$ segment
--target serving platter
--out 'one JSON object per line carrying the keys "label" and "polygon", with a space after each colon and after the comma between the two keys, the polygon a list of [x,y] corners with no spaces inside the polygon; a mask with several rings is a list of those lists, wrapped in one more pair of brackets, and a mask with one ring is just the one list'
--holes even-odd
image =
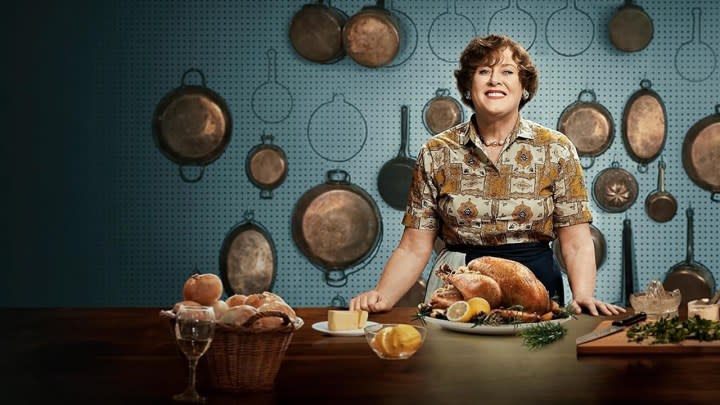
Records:
{"label": "serving platter", "polygon": [[525,329],[545,323],[564,323],[570,320],[572,317],[561,318],[548,321],[502,325],[479,325],[475,326],[471,323],[456,322],[434,318],[427,316],[423,318],[426,323],[437,325],[444,329],[463,333],[489,335],[511,335],[516,334]]}

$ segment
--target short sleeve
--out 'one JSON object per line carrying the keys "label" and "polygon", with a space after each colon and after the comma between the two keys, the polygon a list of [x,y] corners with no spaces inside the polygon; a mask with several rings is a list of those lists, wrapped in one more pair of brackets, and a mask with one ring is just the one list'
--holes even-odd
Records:
{"label": "short sleeve", "polygon": [[416,229],[429,230],[436,230],[440,227],[436,209],[437,205],[438,189],[433,177],[434,168],[432,156],[428,148],[423,146],[416,161],[406,207],[406,210],[402,220],[404,226]]}
{"label": "short sleeve", "polygon": [[581,223],[592,223],[592,215],[589,209],[588,191],[584,177],[584,173],[575,147],[568,138],[563,136],[562,141],[557,143],[555,152],[558,156],[558,175],[554,185],[554,203],[553,222],[555,228],[574,225]]}

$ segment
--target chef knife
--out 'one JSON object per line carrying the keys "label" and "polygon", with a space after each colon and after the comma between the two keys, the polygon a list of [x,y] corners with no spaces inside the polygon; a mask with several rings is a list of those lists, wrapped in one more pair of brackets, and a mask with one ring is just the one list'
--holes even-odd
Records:
{"label": "chef knife", "polygon": [[613,321],[611,325],[606,328],[594,331],[579,337],[576,340],[576,345],[584,344],[621,331],[629,326],[647,319],[646,313],[640,312],[624,319]]}

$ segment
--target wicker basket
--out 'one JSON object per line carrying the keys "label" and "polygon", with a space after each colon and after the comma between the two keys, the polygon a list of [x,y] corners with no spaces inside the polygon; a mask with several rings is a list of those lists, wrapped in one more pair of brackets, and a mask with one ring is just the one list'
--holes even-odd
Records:
{"label": "wicker basket", "polygon": [[[198,382],[200,387],[205,390],[236,392],[261,391],[271,390],[287,349],[293,336],[294,331],[303,324],[299,317],[294,324],[284,313],[264,312],[253,316],[240,328],[231,328],[221,324],[217,324],[212,344],[199,363]],[[256,320],[266,316],[281,316],[284,320],[283,325],[276,329],[269,331],[259,331],[251,327]]]}

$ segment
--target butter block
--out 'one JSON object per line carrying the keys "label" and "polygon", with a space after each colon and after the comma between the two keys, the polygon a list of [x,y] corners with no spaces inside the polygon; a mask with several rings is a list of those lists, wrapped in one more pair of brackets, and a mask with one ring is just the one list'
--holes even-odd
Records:
{"label": "butter block", "polygon": [[368,312],[366,311],[328,310],[328,329],[331,331],[337,331],[357,329],[364,328],[366,325],[368,317]]}

